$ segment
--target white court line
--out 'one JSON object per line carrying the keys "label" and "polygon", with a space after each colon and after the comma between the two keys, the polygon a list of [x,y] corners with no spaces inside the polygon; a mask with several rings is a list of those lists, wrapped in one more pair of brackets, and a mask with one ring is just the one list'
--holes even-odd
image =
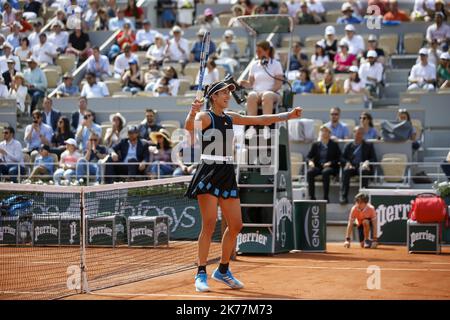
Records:
{"label": "white court line", "polygon": [[205,294],[200,294],[196,295],[192,294],[161,294],[139,293],[122,293],[118,292],[104,293],[98,293],[90,292],[89,295],[106,296],[118,296],[116,297],[124,296],[128,296],[135,297],[139,296],[152,297],[159,297],[176,298],[174,297],[183,298],[196,298],[200,299],[211,298],[221,299],[236,300],[298,300],[300,299],[290,298],[264,297],[239,296],[221,296]]}

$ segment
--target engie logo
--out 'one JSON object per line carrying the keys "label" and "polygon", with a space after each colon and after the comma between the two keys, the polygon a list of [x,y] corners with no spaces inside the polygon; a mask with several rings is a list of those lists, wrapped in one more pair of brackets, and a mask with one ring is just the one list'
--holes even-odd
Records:
{"label": "engie logo", "polygon": [[429,230],[427,230],[424,232],[411,233],[410,238],[411,247],[414,247],[414,243],[419,240],[423,240],[428,241],[434,243],[436,240],[436,235],[432,233],[429,232]]}
{"label": "engie logo", "polygon": [[413,200],[408,204],[400,204],[390,205],[386,206],[382,204],[378,206],[376,210],[377,214],[377,231],[378,237],[381,237],[383,233],[383,226],[390,223],[399,221],[404,220],[408,220],[408,214],[411,209]]}
{"label": "engie logo", "polygon": [[[319,215],[320,209],[318,205],[314,205],[309,207],[305,216],[304,226],[305,230],[306,241],[310,247],[315,247],[315,248],[320,246],[320,222]],[[310,217],[311,214],[311,219]]]}
{"label": "engie logo", "polygon": [[242,244],[251,243],[255,243],[260,244],[264,246],[267,244],[268,238],[266,235],[260,234],[259,235],[259,231],[254,232],[256,233],[243,233],[245,234],[240,233],[237,238],[236,247],[236,251],[239,251],[240,247]]}

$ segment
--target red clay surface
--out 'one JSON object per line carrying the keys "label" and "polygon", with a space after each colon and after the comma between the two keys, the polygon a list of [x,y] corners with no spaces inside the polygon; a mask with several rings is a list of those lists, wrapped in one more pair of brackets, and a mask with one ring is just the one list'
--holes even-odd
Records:
{"label": "red clay surface", "polygon": [[[65,299],[181,299],[185,300],[196,299],[422,299],[450,299],[450,247],[443,247],[441,254],[408,254],[406,246],[380,246],[376,249],[362,249],[353,244],[352,249],[345,249],[341,243],[328,243],[327,253],[294,253],[278,255],[270,257],[252,256],[238,256],[237,260],[231,263],[233,273],[246,284],[243,290],[232,290],[210,279],[211,293],[197,293],[194,288],[193,281],[195,270],[190,270],[166,276],[92,292],[91,294],[75,295]],[[380,268],[380,289],[369,290],[366,283],[371,275],[367,271],[368,266],[376,266]],[[217,265],[210,265],[208,269],[209,275]]]}

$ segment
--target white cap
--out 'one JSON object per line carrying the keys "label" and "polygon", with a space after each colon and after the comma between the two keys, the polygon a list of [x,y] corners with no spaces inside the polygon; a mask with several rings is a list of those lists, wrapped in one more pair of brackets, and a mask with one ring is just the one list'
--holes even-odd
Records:
{"label": "white cap", "polygon": [[353,32],[355,31],[355,27],[351,24],[347,24],[345,27],[345,31],[353,31]]}
{"label": "white cap", "polygon": [[342,46],[347,46],[348,49],[349,46],[348,41],[344,40],[346,39],[341,39],[339,42],[339,47]]}
{"label": "white cap", "polygon": [[225,37],[234,37],[234,33],[233,30],[228,29],[228,30],[225,31],[224,34]]}
{"label": "white cap", "polygon": [[358,73],[359,70],[358,67],[353,65],[353,67],[352,65],[349,69],[349,72],[353,72]]}
{"label": "white cap", "polygon": [[69,144],[74,146],[77,147],[77,144],[75,139],[71,138],[68,139],[64,141],[66,143],[64,144]]}
{"label": "white cap", "polygon": [[370,50],[367,52],[367,56],[368,58],[370,57],[377,58],[377,54],[375,50]]}
{"label": "white cap", "polygon": [[4,48],[8,47],[9,48],[12,50],[15,48],[8,42],[4,42],[3,47]]}
{"label": "white cap", "polygon": [[325,30],[325,35],[335,34],[335,28],[332,26],[327,26]]}
{"label": "white cap", "polygon": [[320,40],[321,41],[317,41],[315,45],[320,47],[324,49],[325,49],[326,46],[325,45],[324,41]]}
{"label": "white cap", "polygon": [[183,31],[179,26],[175,25],[170,32],[171,36],[172,35],[176,32],[178,32],[182,34],[183,36],[184,32]]}
{"label": "white cap", "polygon": [[419,55],[427,55],[428,57],[428,49],[426,48],[421,48],[419,51]]}
{"label": "white cap", "polygon": [[349,9],[352,10],[353,10],[352,6],[349,2],[345,2],[345,4],[344,2],[341,8],[341,11],[345,11]]}
{"label": "white cap", "polygon": [[445,52],[440,55],[440,59],[445,60],[450,60],[450,54],[447,52]]}
{"label": "white cap", "polygon": [[377,36],[373,34],[371,34],[370,36],[369,34],[368,41],[377,41]]}

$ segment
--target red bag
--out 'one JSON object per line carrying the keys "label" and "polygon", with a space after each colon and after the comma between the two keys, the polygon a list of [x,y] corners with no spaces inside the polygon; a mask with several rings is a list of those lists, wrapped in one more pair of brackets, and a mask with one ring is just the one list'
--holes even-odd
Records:
{"label": "red bag", "polygon": [[424,193],[416,196],[416,198],[413,203],[411,210],[408,215],[411,220],[416,221],[420,223],[438,223],[446,221],[448,226],[448,211],[447,206],[444,200],[440,197],[432,193]]}

